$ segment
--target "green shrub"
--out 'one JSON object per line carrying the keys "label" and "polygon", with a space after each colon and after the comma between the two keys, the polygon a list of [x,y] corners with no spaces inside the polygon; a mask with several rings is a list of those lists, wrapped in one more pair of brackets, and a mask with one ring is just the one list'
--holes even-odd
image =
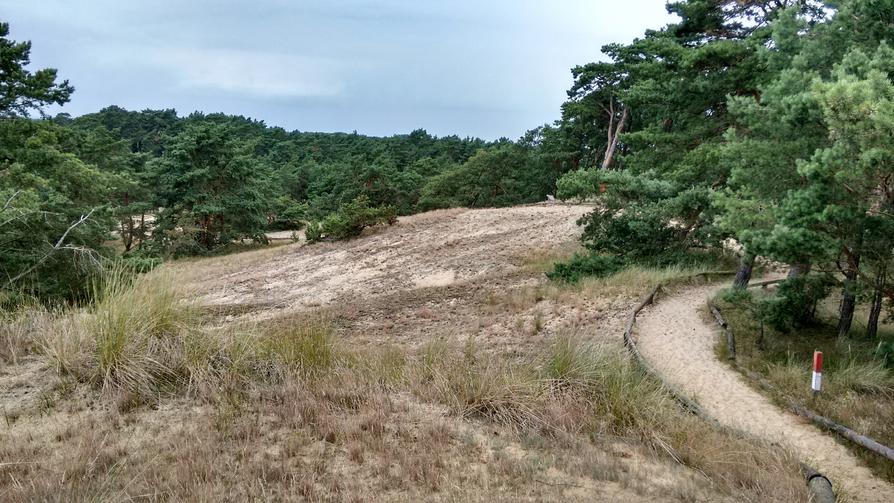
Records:
{"label": "green shrub", "polygon": [[161,257],[154,255],[150,252],[143,250],[136,250],[122,256],[119,260],[120,266],[135,273],[146,273],[154,269],[163,263],[163,259]]}
{"label": "green shrub", "polygon": [[357,236],[362,232],[364,228],[382,224],[390,225],[396,222],[397,211],[392,206],[370,207],[368,197],[361,195],[350,202],[342,205],[339,210],[326,216],[320,221],[309,223],[306,230],[307,241],[311,243],[326,240],[341,240]]}
{"label": "green shrub", "polygon": [[688,243],[681,238],[679,229],[669,226],[665,217],[652,207],[633,206],[620,213],[609,211],[594,211],[581,218],[580,223],[586,225],[581,239],[586,247],[595,252],[612,254],[632,260],[652,259],[671,253],[685,251]]}
{"label": "green shrub", "polygon": [[567,262],[556,263],[554,267],[554,271],[547,273],[547,277],[552,280],[563,281],[569,283],[577,283],[584,277],[590,276],[595,277],[606,277],[618,271],[624,266],[624,262],[618,257],[613,255],[586,254],[576,254]]}
{"label": "green shrub", "polygon": [[816,309],[819,302],[827,296],[835,280],[824,274],[807,275],[789,279],[779,284],[776,296],[764,301],[766,305],[761,308],[767,323],[777,330],[785,332],[811,325],[815,320]]}

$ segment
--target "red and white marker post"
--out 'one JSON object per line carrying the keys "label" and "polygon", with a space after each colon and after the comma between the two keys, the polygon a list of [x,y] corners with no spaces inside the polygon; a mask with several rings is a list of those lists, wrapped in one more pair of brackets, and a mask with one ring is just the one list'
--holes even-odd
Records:
{"label": "red and white marker post", "polygon": [[813,365],[812,382],[811,387],[815,398],[822,388],[822,373],[823,353],[820,351],[814,351]]}

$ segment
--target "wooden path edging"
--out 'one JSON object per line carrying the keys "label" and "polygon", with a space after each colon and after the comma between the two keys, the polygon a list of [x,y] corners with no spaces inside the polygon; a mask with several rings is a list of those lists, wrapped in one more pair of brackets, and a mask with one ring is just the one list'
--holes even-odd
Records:
{"label": "wooden path edging", "polygon": [[[861,434],[851,429],[813,411],[791,400],[786,400],[789,409],[796,414],[806,418],[816,424],[837,434],[841,437],[888,459],[894,462],[894,449],[883,444],[867,436]],[[732,331],[719,309],[713,302],[709,300],[709,305],[716,321],[725,331],[732,356],[730,358],[734,367],[749,378],[756,381],[763,387],[781,396],[776,388],[762,376],[741,367],[735,359],[735,344]]]}

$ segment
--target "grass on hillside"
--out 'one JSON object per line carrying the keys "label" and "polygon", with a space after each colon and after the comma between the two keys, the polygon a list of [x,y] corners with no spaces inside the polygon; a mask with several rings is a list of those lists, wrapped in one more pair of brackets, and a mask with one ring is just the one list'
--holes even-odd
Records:
{"label": "grass on hillside", "polygon": [[[798,501],[806,495],[795,458],[781,449],[720,430],[680,410],[663,388],[632,363],[620,345],[591,345],[576,333],[561,335],[540,353],[521,360],[482,351],[472,343],[438,342],[414,351],[394,348],[360,354],[338,343],[330,320],[314,315],[289,316],[265,324],[215,328],[175,290],[172,276],[157,271],[136,279],[115,272],[98,290],[96,301],[82,311],[30,308],[13,316],[15,329],[3,331],[8,348],[0,355],[7,362],[26,356],[48,358],[64,384],[42,413],[69,417],[52,442],[0,433],[0,494],[6,500],[99,499],[159,498],[166,499],[300,496],[309,499],[360,497],[370,489],[359,481],[375,480],[383,494],[442,494],[448,498],[469,498],[492,484],[520,484],[558,469],[576,476],[627,484],[637,480],[618,460],[598,454],[614,442],[628,442],[696,469],[720,492],[751,500]],[[536,461],[504,454],[486,467],[489,479],[468,475],[469,456],[481,447],[479,439],[424,413],[426,406],[445,407],[454,418],[493,425],[511,432],[508,442],[522,442],[538,453]],[[655,280],[655,272],[631,272],[624,282]],[[358,477],[342,478],[334,468],[348,466]],[[177,414],[190,416],[190,421],[173,421]],[[125,445],[121,438],[144,438]]]}
{"label": "grass on hillside", "polygon": [[[712,280],[711,273],[731,274],[735,266],[732,255],[703,256],[700,261],[693,259],[690,264],[682,264],[663,266],[653,266],[641,264],[626,264],[618,270],[603,277],[584,276],[575,283],[567,283],[552,280],[549,284],[553,290],[574,294],[584,291],[597,292],[605,296],[624,295],[638,296],[644,294],[659,284],[669,287],[682,286],[703,282],[706,276]],[[567,262],[576,254],[584,253],[582,246],[577,246],[551,251],[536,251],[523,259],[523,267],[530,271],[542,273],[553,271],[558,263]]]}
{"label": "grass on hillside", "polygon": [[[721,294],[717,301],[736,338],[737,362],[741,367],[756,372],[768,380],[776,390],[774,398],[784,406],[788,401],[794,401],[860,433],[871,437],[885,445],[894,447],[894,369],[886,368],[883,361],[875,355],[879,340],[872,341],[866,338],[859,323],[855,323],[851,335],[845,340],[838,339],[834,323],[835,298],[821,305],[818,313],[820,322],[811,327],[786,333],[778,333],[766,324],[763,328],[764,335],[761,341],[761,324],[750,316],[748,306],[723,303]],[[894,462],[849,442],[845,442],[878,474],[894,482]],[[823,378],[823,391],[814,399],[810,387],[813,353],[816,349],[824,353]],[[894,338],[894,327],[882,325],[880,329],[880,338]],[[718,356],[724,360],[727,356],[726,340],[718,342]],[[767,291],[753,291],[755,297],[773,294]]]}

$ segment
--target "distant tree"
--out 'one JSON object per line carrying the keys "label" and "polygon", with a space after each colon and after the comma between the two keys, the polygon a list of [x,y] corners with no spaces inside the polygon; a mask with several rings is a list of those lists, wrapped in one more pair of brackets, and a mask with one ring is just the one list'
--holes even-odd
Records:
{"label": "distant tree", "polygon": [[157,188],[158,204],[161,208],[153,237],[166,253],[177,255],[207,252],[236,240],[247,238],[265,243],[264,231],[267,224],[267,217],[273,202],[270,173],[253,155],[254,145],[238,138],[229,125],[197,122],[188,125],[175,137],[170,140],[163,156],[154,162],[152,168],[152,179]]}
{"label": "distant tree", "polygon": [[444,171],[430,179],[423,188],[419,204],[422,209],[441,208],[459,206],[473,208],[503,206],[544,200],[547,193],[552,190],[552,180],[549,173],[536,164],[528,150],[513,144],[508,144],[488,149],[482,149],[465,163]]}

